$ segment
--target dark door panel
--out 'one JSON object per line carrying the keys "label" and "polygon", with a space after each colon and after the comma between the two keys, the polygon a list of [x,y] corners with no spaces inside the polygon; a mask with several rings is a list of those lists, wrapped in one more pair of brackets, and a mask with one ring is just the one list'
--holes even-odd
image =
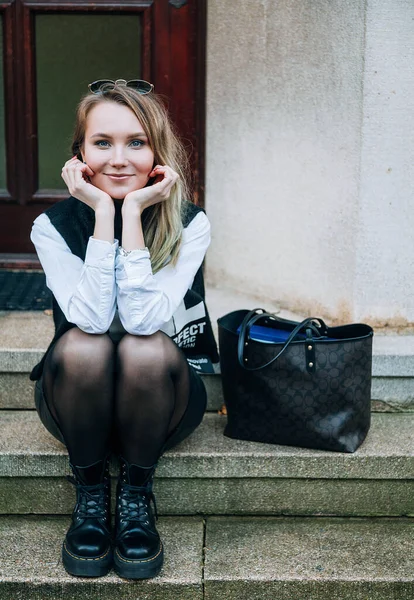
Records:
{"label": "dark door panel", "polygon": [[23,207],[16,204],[10,204],[0,206],[1,219],[0,217],[0,241],[1,247],[5,248],[4,253],[31,253],[35,252],[33,245],[29,237],[34,219],[42,212],[48,208],[49,204],[30,204]]}
{"label": "dark door panel", "polygon": [[17,0],[13,2],[0,2],[0,9],[3,22],[3,70],[5,158],[3,171],[7,174],[7,189],[0,190],[0,253],[30,253],[34,250],[29,238],[32,221],[51,204],[68,195],[60,175],[61,166],[70,156],[70,140],[77,100],[87,91],[87,82],[100,78],[144,78],[154,83],[156,92],[162,94],[182,138],[190,153],[195,201],[203,205],[204,150],[205,48],[205,0],[126,0],[122,2],[96,1]]}

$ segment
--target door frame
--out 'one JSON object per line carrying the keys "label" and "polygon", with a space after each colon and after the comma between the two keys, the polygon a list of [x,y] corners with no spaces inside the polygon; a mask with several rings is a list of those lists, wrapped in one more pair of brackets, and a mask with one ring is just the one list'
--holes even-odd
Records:
{"label": "door frame", "polygon": [[[6,123],[7,177],[8,186],[7,193],[0,193],[0,240],[15,241],[26,255],[32,247],[27,244],[28,227],[36,216],[57,200],[65,198],[69,195],[57,190],[38,190],[38,160],[34,23],[36,13],[93,13],[142,14],[142,77],[154,83],[156,92],[167,98],[167,106],[180,134],[191,147],[190,163],[193,176],[193,202],[204,207],[205,145],[206,16],[207,11],[206,0],[125,0],[117,2],[106,0],[91,2],[84,0],[61,1],[51,0],[11,0],[0,3],[4,26],[4,83]],[[0,256],[0,266],[7,264],[7,257],[4,252]],[[9,258],[15,262],[20,253],[9,253]],[[24,262],[30,263],[27,257]]]}

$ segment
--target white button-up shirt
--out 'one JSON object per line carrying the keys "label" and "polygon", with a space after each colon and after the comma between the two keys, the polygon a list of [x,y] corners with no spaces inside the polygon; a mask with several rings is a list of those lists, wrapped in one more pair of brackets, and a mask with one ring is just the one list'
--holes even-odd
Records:
{"label": "white button-up shirt", "polygon": [[117,334],[126,332],[137,335],[150,335],[161,329],[171,336],[175,329],[172,325],[173,316],[193,282],[196,273],[201,265],[210,242],[210,224],[205,213],[200,212],[183,231],[182,243],[176,266],[168,264],[155,274],[152,273],[149,250],[134,250],[124,257],[119,251],[119,243],[117,239],[112,243],[89,237],[84,262],[72,252],[61,235],[43,212],[34,222],[31,237],[46,276],[46,282],[68,321],[88,333],[97,334],[107,332]]}

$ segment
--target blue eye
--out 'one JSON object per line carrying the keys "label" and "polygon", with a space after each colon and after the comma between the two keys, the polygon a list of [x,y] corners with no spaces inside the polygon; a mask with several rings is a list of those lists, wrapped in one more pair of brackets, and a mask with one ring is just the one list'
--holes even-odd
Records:
{"label": "blue eye", "polygon": [[110,143],[108,141],[104,140],[99,140],[95,142],[95,145],[99,147],[108,147],[106,146]]}
{"label": "blue eye", "polygon": [[136,139],[138,140],[132,140],[131,142],[131,146],[134,147],[140,147],[144,145],[145,143],[144,141],[140,140]]}

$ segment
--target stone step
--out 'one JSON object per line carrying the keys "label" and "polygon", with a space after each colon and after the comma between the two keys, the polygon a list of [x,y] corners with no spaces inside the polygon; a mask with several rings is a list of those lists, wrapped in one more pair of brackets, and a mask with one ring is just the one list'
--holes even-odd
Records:
{"label": "stone step", "polygon": [[204,589],[209,600],[306,600],[412,600],[414,596],[414,519],[398,519],[258,518],[221,518],[213,517],[207,519],[206,528],[204,580]]}
{"label": "stone step", "polygon": [[[372,383],[372,412],[414,412],[414,377],[385,377],[373,376]],[[19,410],[34,410],[34,383],[29,380],[28,373],[20,373],[0,372],[0,409]],[[202,375],[206,387],[208,400],[207,411],[217,411],[222,408],[224,401],[220,374]]]}
{"label": "stone step", "polygon": [[[28,374],[32,368],[41,358],[53,335],[53,320],[51,316],[40,312],[20,312],[0,311],[0,409],[33,409],[33,383],[29,381]],[[384,411],[414,411],[414,335],[383,335],[374,335],[372,383],[373,410]],[[216,328],[216,319],[229,311],[245,306],[261,305],[259,301],[243,295],[226,292],[211,288],[208,292],[211,319]],[[220,376],[206,376],[205,380],[208,392],[208,410],[219,410],[223,403]],[[301,316],[285,311],[277,311],[277,306],[268,305],[267,309],[276,311],[281,317],[299,320]]]}
{"label": "stone step", "polygon": [[[160,514],[210,514],[366,515],[389,516],[414,515],[414,414],[377,414],[373,415],[371,430],[367,439],[355,454],[346,454],[240,441],[223,436],[226,417],[207,413],[199,428],[184,442],[164,455],[159,463],[155,484]],[[34,411],[3,411],[0,415],[0,514],[69,513],[73,505],[74,489],[64,478],[69,473],[66,448],[46,432]],[[115,463],[111,472],[116,475]]]}
{"label": "stone step", "polygon": [[90,580],[72,577],[65,572],[60,559],[61,544],[69,522],[68,517],[46,516],[0,516],[0,596],[4,600],[79,600],[84,597],[105,600],[175,600],[271,600],[340,600],[412,600],[414,594],[413,543],[414,519],[399,519],[259,517],[207,517],[204,521],[198,517],[164,517],[159,520],[159,529],[165,545],[165,562],[160,575],[154,579],[135,582],[120,579],[113,571],[103,578]]}
{"label": "stone step", "polygon": [[77,578],[67,574],[61,562],[61,545],[70,520],[66,517],[44,516],[40,517],[0,517],[0,599],[5,600],[80,600],[86,598],[105,600],[137,600],[138,598],[156,600],[199,600],[203,599],[202,580],[202,561],[204,526],[200,517],[175,518],[160,518],[159,523],[159,530],[165,546],[165,562],[159,577],[139,582],[134,582],[121,579],[113,572],[102,578],[97,579]]}
{"label": "stone step", "polygon": [[[34,389],[35,383],[29,380],[29,374],[26,372],[22,373],[0,372],[0,410],[34,410]],[[221,376],[218,374],[202,375],[206,387],[208,400],[207,411],[216,411],[221,409],[224,402],[221,383]],[[1,350],[0,352],[0,362],[1,360]]]}
{"label": "stone step", "polygon": [[[385,377],[372,375],[372,412],[414,412],[414,377]],[[0,409],[15,410],[34,410],[34,383],[29,380],[28,373],[22,373],[0,372]],[[222,408],[224,401],[220,374],[202,375],[206,387],[208,400],[207,411],[217,411]],[[0,352],[0,363],[1,361],[1,350]]]}

